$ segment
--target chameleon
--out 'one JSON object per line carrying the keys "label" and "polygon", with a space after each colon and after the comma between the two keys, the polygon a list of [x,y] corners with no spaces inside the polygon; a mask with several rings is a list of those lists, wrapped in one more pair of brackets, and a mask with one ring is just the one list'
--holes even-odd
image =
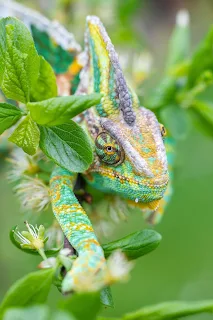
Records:
{"label": "chameleon", "polygon": [[[100,19],[95,16],[88,16],[86,20],[85,47],[83,54],[83,64],[78,56],[82,55],[73,37],[71,46],[64,45],[60,35],[58,43],[54,38],[55,45],[50,41],[58,32],[46,32],[40,27],[48,24],[46,19],[30,10],[24,18],[22,7],[13,3],[13,14],[26,21],[32,32],[38,52],[43,55],[52,64],[57,76],[69,75],[66,80],[70,83],[69,91],[77,94],[102,93],[101,103],[86,111],[76,119],[90,138],[94,156],[93,162],[87,171],[81,174],[88,185],[106,194],[117,195],[133,206],[140,207],[145,214],[146,219],[153,224],[159,222],[165,206],[171,195],[168,166],[170,167],[173,161],[173,150],[172,141],[165,136],[165,128],[158,121],[154,113],[141,105],[135,92],[127,83],[120,64],[118,55]],[[62,291],[68,292],[77,288],[86,277],[91,277],[94,281],[109,284],[106,276],[107,272],[107,266],[103,251],[88,216],[75,195],[74,190],[78,174],[71,172],[56,166],[51,175],[50,187],[52,210],[62,229],[64,234],[77,253],[77,257],[71,269],[66,275],[62,284]],[[65,32],[59,25],[57,29],[59,34]],[[75,88],[73,91],[72,82],[75,81]],[[48,22],[49,29],[52,30],[51,24]],[[41,43],[42,35],[45,45]],[[60,58],[60,49],[63,53]],[[76,85],[76,76],[79,84]]]}

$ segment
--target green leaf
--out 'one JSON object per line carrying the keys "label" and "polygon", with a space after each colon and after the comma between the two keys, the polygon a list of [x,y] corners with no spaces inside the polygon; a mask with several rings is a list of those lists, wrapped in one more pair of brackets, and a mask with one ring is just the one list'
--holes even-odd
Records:
{"label": "green leaf", "polygon": [[213,129],[213,103],[209,102],[196,100],[193,104],[193,109],[194,109],[209,123],[212,127],[212,131]]}
{"label": "green leaf", "polygon": [[101,290],[100,296],[101,302],[102,304],[108,307],[114,308],[114,303],[110,287],[105,287],[105,288]]}
{"label": "green leaf", "polygon": [[22,22],[14,18],[4,18],[0,20],[0,86],[6,97],[25,103],[29,101],[30,97],[30,89],[38,78],[39,70],[39,57],[35,48],[33,40],[29,30]]}
{"label": "green leaf", "polygon": [[[166,70],[166,74],[159,84],[156,89],[152,91],[148,101],[147,102],[148,107],[151,109],[163,108],[174,101],[177,92],[182,85],[183,87],[183,83],[179,81],[178,77],[174,75],[174,69],[179,66],[183,66],[183,62],[187,57],[189,53],[189,33],[188,12],[181,10],[177,16],[177,23],[175,28],[171,36],[169,44],[167,61]],[[188,71],[188,64],[187,69]]]}
{"label": "green leaf", "polygon": [[21,118],[22,114],[21,110],[15,106],[7,103],[0,103],[0,134],[2,134],[5,130],[9,128],[13,125]]}
{"label": "green leaf", "polygon": [[[24,248],[20,246],[20,242],[16,240],[15,233],[17,229],[17,226],[16,226],[10,230],[10,234],[9,234],[11,242],[12,242],[15,247],[24,252],[32,255],[36,255],[40,256],[40,255],[37,250],[29,249]],[[47,250],[46,251],[44,247],[44,252],[47,257],[50,257],[55,255],[63,248],[61,247],[57,248],[55,248]]]}
{"label": "green leaf", "polygon": [[73,317],[74,316],[69,313],[62,311],[56,311],[55,313],[54,311],[50,319],[48,320],[77,320],[77,319]]}
{"label": "green leaf", "polygon": [[28,103],[27,106],[30,111],[31,116],[34,121],[41,125],[50,126],[55,126],[66,123],[72,118],[79,114],[90,107],[96,105],[100,102],[101,96],[100,94],[95,93],[90,95],[76,96],[59,97],[37,102],[32,103]]}
{"label": "green leaf", "polygon": [[161,121],[164,125],[166,129],[169,133],[174,139],[180,140],[185,138],[188,132],[189,125],[187,111],[180,107],[176,105],[170,105],[160,111],[160,119]]}
{"label": "green leaf", "polygon": [[49,310],[47,306],[41,306],[43,305],[39,306],[34,306],[26,308],[11,308],[7,310],[6,311],[3,320],[39,320],[49,320],[50,318]]}
{"label": "green leaf", "polygon": [[38,305],[34,306],[25,308],[11,308],[6,310],[3,320],[54,320],[75,320],[74,317],[66,312],[62,311],[55,311],[55,310],[51,312],[49,308],[45,305]]}
{"label": "green leaf", "polygon": [[107,317],[98,317],[97,320],[123,320],[120,318],[113,318],[109,317],[111,318]]}
{"label": "green leaf", "polygon": [[199,79],[202,74],[206,71],[213,71],[213,53],[212,49],[213,45],[213,27],[211,27],[210,31],[202,42],[199,47],[194,54],[192,58],[191,64],[189,68],[188,79],[188,87],[190,88],[196,85],[196,83]]}
{"label": "green leaf", "polygon": [[180,317],[183,317],[191,315],[198,314],[205,312],[209,313],[213,313],[213,301],[209,300],[205,301],[185,302],[178,301],[161,303],[156,305],[145,307],[135,312],[130,313],[126,315],[121,319],[125,320],[165,320],[176,319]]}
{"label": "green leaf", "polygon": [[186,59],[189,53],[190,36],[189,27],[189,15],[187,11],[186,10],[182,10],[178,12],[176,20],[177,20],[176,25],[171,36],[169,43],[169,47],[168,51],[169,51],[167,59],[167,69],[182,62]]}
{"label": "green leaf", "polygon": [[96,314],[97,316],[99,309],[100,311],[100,297],[99,293],[85,293],[83,294],[75,294],[68,298],[60,302],[59,307],[59,308],[69,312],[75,317],[79,320],[92,320],[96,319]]}
{"label": "green leaf", "polygon": [[46,127],[40,126],[41,139],[40,140],[40,147],[45,154],[50,158],[57,164],[62,167],[70,171],[77,172],[82,172],[86,170],[92,162],[93,158],[93,153],[89,139],[86,134],[81,127],[71,120],[70,122],[63,125],[52,127]]}
{"label": "green leaf", "polygon": [[14,143],[18,146],[22,148],[27,154],[32,155],[36,153],[39,144],[40,134],[39,129],[36,123],[32,120],[30,116],[28,115],[18,126],[9,138],[9,142],[10,141]]}
{"label": "green leaf", "polygon": [[176,79],[173,77],[166,76],[160,83],[156,88],[157,89],[152,90],[147,102],[148,108],[153,109],[161,108],[167,105],[173,101],[177,91],[177,88]]}
{"label": "green leaf", "polygon": [[39,76],[36,83],[34,85],[31,89],[31,101],[39,101],[49,99],[57,96],[57,88],[56,77],[52,68],[50,64],[41,56],[39,56],[40,60],[40,65]]}
{"label": "green leaf", "polygon": [[112,252],[116,250],[121,249],[124,254],[126,255],[128,259],[136,259],[146,254],[147,254],[157,248],[161,240],[161,235],[155,231],[154,230],[144,229],[146,230],[139,231],[131,234],[123,238],[109,243],[102,246],[104,251],[105,257],[107,258]]}
{"label": "green leaf", "polygon": [[46,301],[51,286],[54,270],[55,269],[47,269],[39,271],[30,273],[14,283],[10,288],[6,294],[0,306],[0,313],[2,314],[7,308],[12,307],[26,306],[38,303],[42,303]]}
{"label": "green leaf", "polygon": [[189,109],[189,113],[193,123],[196,128],[203,134],[208,137],[209,137],[213,138],[213,129],[212,124],[211,124],[201,115],[202,114],[195,109],[197,108],[193,108],[193,107]]}

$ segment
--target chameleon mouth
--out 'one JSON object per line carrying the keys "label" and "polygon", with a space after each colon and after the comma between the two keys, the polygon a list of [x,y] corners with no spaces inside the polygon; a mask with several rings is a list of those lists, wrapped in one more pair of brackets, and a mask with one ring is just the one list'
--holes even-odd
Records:
{"label": "chameleon mouth", "polygon": [[158,189],[162,189],[167,187],[169,181],[169,177],[167,172],[156,178],[145,178],[138,180],[121,174],[114,170],[107,169],[102,167],[101,167],[94,169],[90,169],[90,172],[98,173],[111,179],[118,179],[121,184],[128,183],[132,185],[138,186],[142,185],[146,187],[158,190]]}
{"label": "chameleon mouth", "polygon": [[161,199],[156,200],[145,203],[144,202],[140,202],[136,201],[137,199],[136,197],[135,201],[131,200],[128,200],[128,204],[129,202],[130,206],[137,207],[143,210],[145,209],[149,209],[149,210],[153,211],[157,210],[160,204],[161,200]]}

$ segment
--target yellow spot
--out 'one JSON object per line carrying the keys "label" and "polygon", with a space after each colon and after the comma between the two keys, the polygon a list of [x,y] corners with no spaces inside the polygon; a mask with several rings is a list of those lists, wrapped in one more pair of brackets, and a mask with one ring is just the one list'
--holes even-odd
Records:
{"label": "yellow spot", "polygon": [[70,75],[74,76],[79,73],[83,66],[80,64],[77,58],[75,58],[75,59],[71,65],[69,67],[69,71],[68,71]]}

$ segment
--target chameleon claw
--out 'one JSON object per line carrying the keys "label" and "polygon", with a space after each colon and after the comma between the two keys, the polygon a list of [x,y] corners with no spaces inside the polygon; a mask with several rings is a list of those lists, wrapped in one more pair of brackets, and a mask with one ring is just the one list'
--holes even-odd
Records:
{"label": "chameleon claw", "polygon": [[124,254],[119,250],[117,250],[109,257],[107,261],[99,256],[94,252],[88,252],[79,257],[74,261],[72,269],[68,272],[64,279],[62,283],[62,292],[67,293],[72,291],[79,292],[91,292],[98,291],[107,286],[117,282],[124,281],[128,279],[129,273],[133,267],[133,263],[127,260]]}
{"label": "chameleon claw", "polygon": [[77,258],[74,262],[72,268],[66,275],[62,283],[62,292],[67,293],[71,291],[80,292],[91,292],[99,290],[106,285],[107,266],[104,257],[101,257],[94,252],[86,252]]}
{"label": "chameleon claw", "polygon": [[67,273],[62,283],[62,292],[64,293],[68,293],[72,291],[74,287],[73,279],[70,273]]}

